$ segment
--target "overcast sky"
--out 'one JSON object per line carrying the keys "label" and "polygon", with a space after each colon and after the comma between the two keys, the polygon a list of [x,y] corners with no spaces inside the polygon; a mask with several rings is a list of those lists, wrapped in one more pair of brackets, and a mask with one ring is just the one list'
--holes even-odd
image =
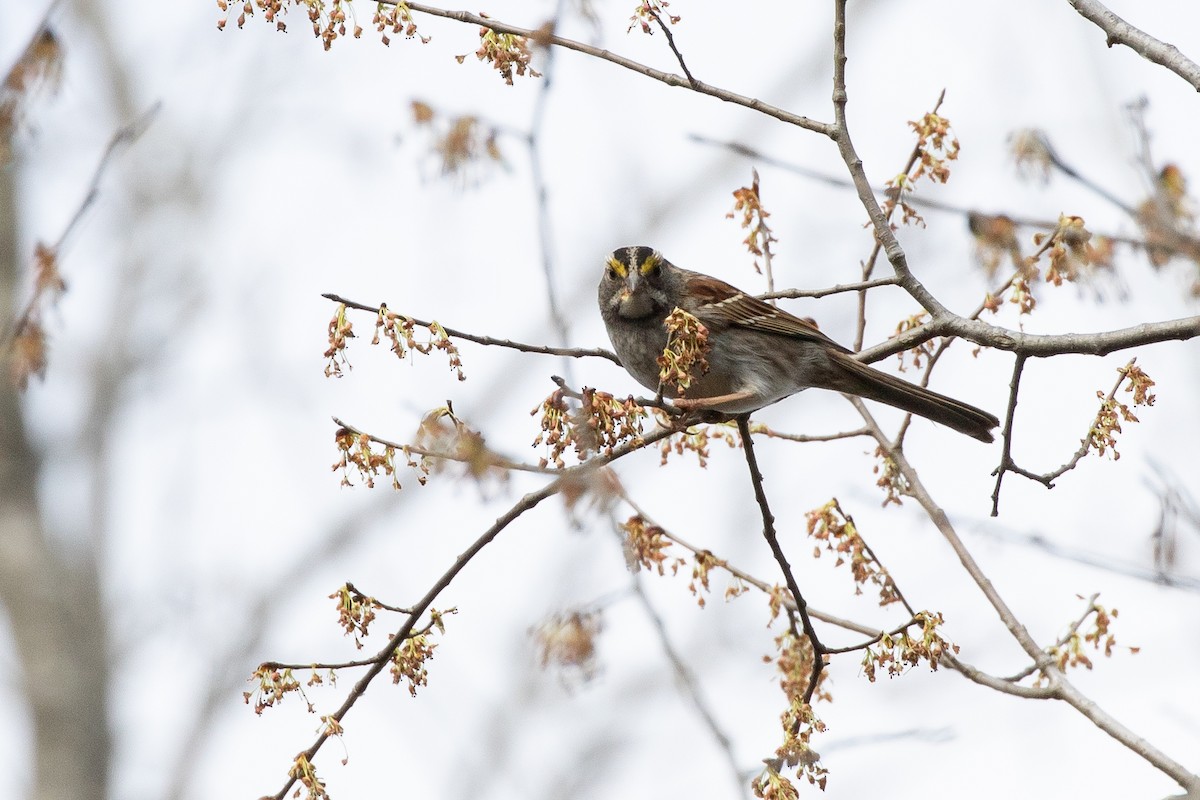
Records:
{"label": "overcast sky", "polygon": [[[369,343],[372,315],[354,314],[353,370],[338,380],[322,375],[330,292],[489,336],[553,344],[529,151],[525,142],[542,81],[519,77],[511,88],[476,58],[477,28],[417,16],[429,44],[397,37],[385,48],[369,28],[370,3],[356,9],[367,31],[324,52],[295,12],[284,35],[260,19],[218,32],[215,3],[104,10],[100,28],[82,21],[83,0],[53,13],[67,56],[59,94],[39,104],[18,142],[26,250],[63,229],[114,129],[161,101],[154,124],[103,179],[100,198],[63,259],[70,289],[49,319],[53,345],[48,375],[26,395],[30,435],[44,456],[44,514],[54,533],[75,548],[95,537],[84,455],[90,390],[97,376],[123,375],[110,419],[101,547],[114,641],[114,796],[124,799],[182,798],[273,795],[319,723],[293,698],[259,718],[242,702],[240,682],[260,661],[358,658],[325,597],[347,579],[388,603],[409,604],[538,477],[478,485],[439,473],[423,488],[406,472],[403,491],[338,487],[331,415],[390,440],[410,441],[423,413],[447,401],[501,453],[536,461],[534,408],[553,390],[553,373],[621,394],[641,391],[618,367],[597,359],[572,362],[462,344],[467,381],[459,384],[440,353],[403,362]],[[675,684],[650,620],[627,592],[630,579],[607,514],[583,510],[572,525],[555,499],[503,533],[434,605],[457,606],[417,699],[382,679],[347,717],[346,750],[330,742],[316,762],[334,797],[733,797],[726,760]],[[905,450],[998,589],[1040,642],[1051,643],[1094,591],[1122,612],[1114,630],[1126,650],[1072,678],[1110,713],[1190,768],[1200,769],[1200,690],[1193,679],[1200,594],[1147,581],[1162,475],[1199,497],[1200,352],[1192,341],[1109,355],[1032,361],[1025,373],[1014,454],[1027,469],[1050,470],[1068,458],[1130,355],[1158,382],[1158,402],[1120,435],[1120,461],[1090,456],[1052,491],[1010,475],[998,520],[988,516],[998,450],[918,419]],[[1132,204],[1146,196],[1126,104],[1145,96],[1154,158],[1200,176],[1198,96],[1182,79],[1117,47],[1063,2],[976,4],[856,0],[849,9],[850,132],[876,185],[900,171],[913,143],[908,126],[946,92],[943,108],[963,147],[948,184],[917,193],[962,207],[1043,220],[1078,213],[1095,232],[1137,235],[1120,209],[1059,175],[1046,184],[1018,177],[1005,142],[1015,128],[1041,127],[1065,159]],[[844,176],[835,146],[819,136],[571,52],[556,52],[540,135],[554,282],[574,346],[608,346],[594,294],[604,256],[617,245],[652,244],[676,263],[763,292],[736,224],[723,216],[756,166],[776,236],[776,282],[811,289],[855,280],[872,242],[854,193],[696,140],[734,140],[811,171]],[[833,703],[817,708],[830,730],[814,744],[831,773],[827,796],[916,798],[947,789],[977,796],[1164,797],[1173,784],[1065,706],[1000,696],[945,670],[868,683],[851,654],[830,667]],[[847,570],[810,558],[803,513],[837,496],[916,606],[942,612],[965,661],[1004,676],[1026,665],[1019,650],[915,502],[884,510],[865,439],[826,444],[763,443],[759,452],[783,540],[813,606],[880,627],[904,621],[853,593]],[[696,78],[820,120],[830,120],[831,3],[758,3],[716,7],[676,0],[676,41]],[[681,576],[645,584],[748,775],[776,748],[783,698],[761,656],[772,651],[763,598],[752,593],[725,605],[721,577],[701,612]],[[662,470],[653,451],[620,462],[621,481],[659,523],[768,581],[777,581],[739,452],[716,443],[705,471],[686,455]],[[1038,290],[1038,312],[1023,320],[1006,307],[997,324],[1038,332],[1089,332],[1196,314],[1194,264],[1151,269],[1142,257],[1119,251],[1119,281]],[[914,271],[951,309],[969,314],[988,288],[962,215],[928,211],[927,226],[898,232]],[[587,684],[540,672],[528,632],[550,613],[607,599],[598,675]],[[411,100],[498,125],[505,162],[444,179],[428,133],[412,123]],[[937,369],[932,387],[1002,415],[1012,358],[957,343]],[[573,2],[557,31],[675,72],[663,35],[625,34],[631,1],[584,20]],[[817,434],[856,427],[855,410],[836,394],[807,392],[760,415],[777,430]],[[1200,58],[1200,6],[1187,3],[1109,3],[1132,22]],[[14,723],[0,731],[0,796],[28,792],[28,734]],[[854,339],[855,298],[846,295],[788,305],[846,345]],[[866,343],[878,343],[918,307],[895,288],[871,295]],[[43,4],[10,4],[0,28],[0,64],[11,64],[44,12]],[[553,14],[554,3],[504,2],[481,9],[509,23],[537,27]],[[186,755],[181,751],[208,685],[222,686],[214,721]],[[1177,574],[1200,577],[1196,530],[1184,533]],[[321,714],[338,707],[352,680],[309,694]],[[1094,565],[1027,544],[1035,536]],[[900,414],[875,409],[894,430]],[[857,641],[834,629],[832,645]]]}

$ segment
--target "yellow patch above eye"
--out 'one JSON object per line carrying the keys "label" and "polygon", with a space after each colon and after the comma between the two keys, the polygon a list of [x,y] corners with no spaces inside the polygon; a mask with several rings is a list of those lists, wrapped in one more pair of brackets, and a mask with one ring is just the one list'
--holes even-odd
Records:
{"label": "yellow patch above eye", "polygon": [[639,267],[641,274],[648,275],[659,268],[661,261],[660,257],[655,254],[651,254],[642,261]]}
{"label": "yellow patch above eye", "polygon": [[624,278],[627,273],[627,269],[626,265],[612,257],[607,260],[606,267],[620,277]]}

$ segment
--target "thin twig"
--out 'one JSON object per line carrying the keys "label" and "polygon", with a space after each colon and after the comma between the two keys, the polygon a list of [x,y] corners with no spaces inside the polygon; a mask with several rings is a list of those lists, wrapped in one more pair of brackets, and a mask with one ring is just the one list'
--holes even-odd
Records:
{"label": "thin twig", "polygon": [[[559,305],[554,266],[554,251],[546,175],[542,160],[541,144],[545,115],[555,77],[555,49],[546,47],[542,67],[542,79],[533,106],[529,133],[526,139],[530,160],[530,178],[536,198],[538,240],[544,277],[546,282],[546,294],[550,320],[558,339],[559,346],[566,347],[570,339],[569,322]],[[553,19],[555,23],[563,18],[567,0],[557,0]],[[563,368],[568,378],[572,378],[570,357],[564,357]]]}
{"label": "thin twig", "polygon": [[[594,357],[603,358],[620,365],[620,359],[612,352],[601,348],[568,348],[526,344],[505,339],[477,335],[442,325],[447,335],[486,346],[498,346],[525,352],[550,355],[568,356],[573,358]],[[378,314],[381,310],[392,312],[383,304],[374,306],[350,300],[333,293],[322,293],[322,297],[350,308]],[[430,326],[432,322],[401,314],[395,314],[422,326]]]}
{"label": "thin twig", "polygon": [[[366,436],[370,441],[395,450],[430,458],[465,463],[478,463],[478,452],[467,455],[448,452],[431,450],[417,445],[400,443],[371,434],[345,422],[337,416],[330,417],[333,422],[356,436]],[[561,474],[561,470],[518,461],[487,450],[488,466],[499,468],[504,470],[526,472],[538,474]]]}
{"label": "thin twig", "polygon": [[802,289],[791,289],[780,291],[775,291],[757,295],[759,299],[767,300],[773,299],[819,298],[835,294],[856,291],[863,291],[877,287],[897,285],[898,281],[895,276],[888,277],[846,284],[839,284],[828,288],[808,290]]}
{"label": "thin twig", "polygon": [[944,653],[942,657],[942,662],[969,680],[978,684],[1002,693],[1029,699],[1055,699],[1057,695],[1055,689],[1049,686],[1035,687],[1023,685],[1011,682],[1006,679],[988,674],[950,654]]}
{"label": "thin twig", "polygon": [[826,442],[836,441],[864,436],[870,436],[870,432],[866,427],[831,434],[811,435],[786,433],[776,431],[760,423],[756,423],[753,427],[754,433],[761,433],[769,438],[773,438],[801,443]]}
{"label": "thin twig", "polygon": [[[689,418],[689,413],[664,401],[661,396],[656,398],[636,397],[630,395],[630,399],[637,405],[661,410],[669,416],[680,418],[680,424],[677,429],[686,427],[693,423],[689,420],[687,425],[682,424],[685,418]],[[560,389],[565,397],[581,401],[585,398],[581,392],[571,387],[563,376],[551,375],[551,379]],[[703,416],[704,411],[696,414],[690,414],[691,420]]]}
{"label": "thin twig", "polygon": [[[57,256],[61,255],[65,244],[99,196],[101,180],[111,164],[122,149],[132,144],[146,131],[161,108],[161,100],[151,105],[142,115],[118,129],[109,140],[94,170],[83,198],[57,239],[48,249]],[[35,292],[17,317],[14,324],[8,333],[9,337],[15,338],[20,336],[33,318],[41,296],[41,292]]]}
{"label": "thin twig", "polygon": [[667,24],[663,22],[659,14],[652,8],[648,8],[649,15],[653,18],[665,34],[670,48],[674,54],[680,66],[692,87],[694,88],[696,84],[696,80],[691,73],[675,43],[672,32]]}
{"label": "thin twig", "polygon": [[877,565],[887,579],[887,584],[880,588],[887,590],[890,586],[890,592],[904,607],[907,612],[915,619],[918,612],[913,607],[861,533],[852,516],[841,508],[840,504],[835,498],[833,502],[837,511],[853,529],[862,545],[864,551],[871,561]]}
{"label": "thin twig", "polygon": [[724,755],[739,794],[749,799],[749,784],[744,779],[729,737],[720,726],[702,694],[698,682],[682,656],[673,646],[664,622],[651,602],[639,574],[635,573],[630,577],[634,594],[658,636],[659,642],[675,676],[675,684],[685,696]]}
{"label": "thin twig", "polygon": [[[866,307],[867,293],[865,289],[859,291],[855,339],[853,349],[857,351],[862,349],[866,324]],[[877,235],[873,242],[871,252],[862,267],[862,281],[869,281],[873,273],[883,242]],[[896,209],[901,205],[901,195],[906,187],[899,185],[890,188],[894,195],[894,200],[890,200],[884,219],[889,226]],[[921,143],[919,138],[900,174],[907,176],[916,164],[921,155]],[[936,114],[944,100],[946,90],[943,89],[938,98],[931,113]],[[848,137],[848,133],[843,128],[842,132]]]}
{"label": "thin twig", "polygon": [[[1067,631],[1058,638],[1053,646],[1046,649],[1053,650],[1065,646],[1077,633],[1079,629],[1090,616],[1097,611],[1096,602],[1099,596],[1098,592],[1092,594],[1088,599],[1084,610],[1077,619],[1069,625]],[[1004,679],[1014,683],[1023,680],[1038,671],[1037,665],[1030,665],[1016,674]]]}
{"label": "thin twig", "polygon": [[[1040,483],[1048,489],[1054,488],[1054,480],[1076,467],[1092,448],[1092,433],[1100,423],[1105,409],[1114,399],[1117,392],[1128,376],[1128,369],[1136,363],[1136,357],[1128,363],[1125,368],[1119,371],[1119,377],[1112,389],[1101,403],[1101,407],[1081,441],[1080,447],[1067,462],[1055,470],[1042,474],[1034,473],[1019,466],[1006,454],[994,474],[1000,473],[997,482],[996,493],[999,489],[999,479],[1005,469]],[[994,503],[992,516],[997,516],[996,505],[997,495],[993,494]],[[1015,396],[1010,399],[1010,411],[1015,405]],[[1006,422],[1006,429],[1010,426]]]}
{"label": "thin twig", "polygon": [[998,517],[998,505],[1002,481],[1005,473],[1010,467],[1015,465],[1011,456],[1013,422],[1018,401],[1019,386],[1026,358],[1019,355],[1014,359],[1014,365],[1010,385],[1009,400],[1002,435],[1002,449],[999,466],[992,473],[997,477],[992,495],[992,507],[991,516]]}
{"label": "thin twig", "polygon": [[827,647],[824,652],[829,655],[843,654],[865,649],[879,642],[886,636],[895,636],[904,633],[911,627],[922,623],[914,617],[904,624],[886,632],[881,631],[865,642],[849,646],[833,648]]}
{"label": "thin twig", "polygon": [[[800,618],[804,633],[809,640],[813,650],[813,664],[809,684],[804,694],[803,702],[810,703],[818,685],[825,664],[824,659],[825,649],[819,640],[807,609],[807,604],[799,588],[789,563],[778,541],[774,525],[774,519],[763,486],[763,478],[756,459],[748,415],[738,415],[736,419],[755,495],[763,519],[763,534],[783,574],[787,585],[796,603],[796,610]],[[793,634],[797,634],[793,620]]]}
{"label": "thin twig", "polygon": [[[833,126],[785,110],[758,100],[678,75],[656,69],[598,47],[552,34],[547,36],[534,30],[512,25],[493,19],[462,11],[453,11],[417,3],[409,2],[407,7],[414,11],[461,22],[548,43],[603,60],[674,87],[680,87],[749,109],[789,124],[827,136],[832,136]],[[384,2],[391,6],[395,2]]]}

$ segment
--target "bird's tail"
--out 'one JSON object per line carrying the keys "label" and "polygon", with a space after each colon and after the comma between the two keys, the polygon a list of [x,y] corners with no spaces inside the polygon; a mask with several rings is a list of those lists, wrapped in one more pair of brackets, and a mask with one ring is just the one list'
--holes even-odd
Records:
{"label": "bird's tail", "polygon": [[973,406],[900,379],[855,360],[849,356],[838,353],[834,359],[853,388],[850,393],[886,404],[929,419],[984,442],[993,442],[992,429],[998,426],[999,420],[993,415]]}

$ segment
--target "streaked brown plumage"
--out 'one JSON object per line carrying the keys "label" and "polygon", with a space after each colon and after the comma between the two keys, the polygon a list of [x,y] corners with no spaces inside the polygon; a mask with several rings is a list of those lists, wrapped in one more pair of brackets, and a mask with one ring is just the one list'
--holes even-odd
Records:
{"label": "streaked brown plumage", "polygon": [[657,359],[666,344],[665,318],[676,306],[696,316],[708,329],[707,372],[694,377],[684,397],[673,401],[683,408],[708,409],[734,414],[754,411],[810,387],[824,388],[881,402],[941,423],[984,442],[994,441],[990,431],[999,424],[996,417],[975,407],[902,380],[854,360],[850,351],[823,334],[815,325],[772,306],[713,277],[676,267],[650,247],[622,247],[610,255],[598,291],[600,310],[618,357],[633,377],[652,391],[660,389]]}

